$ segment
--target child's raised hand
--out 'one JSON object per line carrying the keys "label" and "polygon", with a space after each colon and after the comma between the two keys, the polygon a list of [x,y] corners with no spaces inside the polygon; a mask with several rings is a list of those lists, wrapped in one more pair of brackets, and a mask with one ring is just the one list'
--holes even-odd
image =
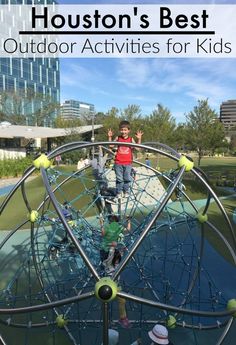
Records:
{"label": "child's raised hand", "polygon": [[143,133],[142,131],[138,130],[135,135],[137,139],[140,139],[141,140]]}
{"label": "child's raised hand", "polygon": [[111,138],[112,138],[113,134],[113,132],[111,128],[109,129],[108,130],[108,137]]}

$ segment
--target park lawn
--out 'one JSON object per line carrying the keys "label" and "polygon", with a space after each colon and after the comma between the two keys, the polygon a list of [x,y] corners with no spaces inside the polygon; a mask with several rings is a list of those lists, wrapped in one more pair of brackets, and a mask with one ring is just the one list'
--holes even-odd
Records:
{"label": "park lawn", "polygon": [[[203,170],[207,173],[208,172],[231,172],[235,174],[236,177],[236,157],[203,157],[201,161],[201,164],[199,168]],[[155,157],[150,158],[152,166],[153,168],[159,167],[161,171],[163,171],[177,168],[177,162],[165,157],[158,155],[158,157],[154,158]],[[197,167],[197,157],[195,156],[193,157],[192,157],[194,161],[194,166]],[[142,161],[144,162],[145,160],[143,157]]]}

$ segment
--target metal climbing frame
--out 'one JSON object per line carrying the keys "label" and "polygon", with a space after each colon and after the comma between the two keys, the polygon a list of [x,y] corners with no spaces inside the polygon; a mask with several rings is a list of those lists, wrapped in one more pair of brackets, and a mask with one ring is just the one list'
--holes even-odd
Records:
{"label": "metal climbing frame", "polygon": [[[107,202],[110,197],[102,194],[99,181],[95,180],[90,165],[78,171],[65,172],[44,165],[45,156],[40,168],[45,194],[36,210],[32,209],[25,183],[27,179],[36,169],[34,165],[28,169],[0,206],[1,215],[16,192],[20,189],[26,207],[30,215],[38,214],[34,219],[30,218],[8,233],[0,245],[1,252],[9,245],[14,245],[1,262],[1,272],[5,273],[0,296],[1,325],[26,330],[22,344],[30,345],[35,334],[43,335],[42,329],[47,329],[53,344],[60,345],[60,327],[68,344],[81,345],[87,344],[89,338],[92,344],[108,344],[108,328],[119,327],[117,303],[99,297],[95,287],[106,274],[101,264],[100,253],[102,240],[100,218],[108,225],[111,214],[118,214],[121,224],[125,226],[127,216],[132,220],[132,231],[124,235],[118,244],[123,254],[121,262],[110,275],[111,280],[123,287],[114,292],[115,296],[126,299],[126,310],[132,324],[132,328],[120,334],[127,343],[139,334],[145,338],[146,331],[156,322],[167,324],[171,316],[174,326],[196,330],[209,330],[223,328],[223,332],[215,344],[220,345],[224,341],[233,322],[234,308],[226,308],[229,296],[223,292],[225,286],[218,286],[219,278],[211,274],[211,268],[207,262],[205,253],[212,250],[205,236],[206,230],[211,232],[224,244],[235,268],[236,258],[235,253],[236,241],[234,232],[228,216],[220,200],[210,186],[204,173],[199,169],[191,167],[190,171],[202,184],[209,193],[201,213],[185,191],[181,190],[182,200],[172,201],[174,191],[180,189],[181,182],[188,168],[188,160],[181,164],[173,177],[167,172],[160,172],[136,160],[136,178],[132,180],[129,198],[112,206]],[[125,146],[129,146],[161,155],[179,164],[182,156],[176,151],[161,143],[147,143],[143,145],[121,143]],[[115,142],[87,143],[75,142],[60,147],[48,154],[46,161],[71,151],[101,147],[109,153],[109,145],[118,145]],[[228,229],[227,238],[206,216],[213,198]],[[115,187],[115,177],[111,168],[106,168],[106,181],[111,189]],[[15,245],[18,233],[25,227],[29,229],[24,240]],[[1,336],[2,344],[8,344],[8,337]],[[13,273],[8,276],[9,266]],[[100,329],[103,324],[102,335]]]}

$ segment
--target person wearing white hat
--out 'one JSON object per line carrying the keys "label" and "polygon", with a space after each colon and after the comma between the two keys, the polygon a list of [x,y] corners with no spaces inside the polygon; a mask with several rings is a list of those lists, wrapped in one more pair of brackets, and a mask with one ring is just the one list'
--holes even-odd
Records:
{"label": "person wearing white hat", "polygon": [[149,345],[171,345],[171,344],[168,339],[168,331],[166,327],[162,325],[158,324],[156,324],[151,331],[148,332],[149,337],[152,341],[153,342]]}

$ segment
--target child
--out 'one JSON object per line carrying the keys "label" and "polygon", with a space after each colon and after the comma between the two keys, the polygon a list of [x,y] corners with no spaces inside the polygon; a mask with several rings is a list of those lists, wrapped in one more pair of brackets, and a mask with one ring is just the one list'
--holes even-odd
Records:
{"label": "child", "polygon": [[[102,263],[102,267],[107,275],[109,276],[113,274],[116,268],[119,264],[121,260],[122,256],[120,251],[116,248],[120,238],[124,231],[131,231],[131,221],[129,217],[127,217],[127,224],[126,228],[119,224],[119,218],[115,215],[110,216],[110,224],[104,227],[102,218],[100,218],[100,222],[101,226],[103,239],[102,242],[102,248],[100,251],[100,256]],[[129,321],[127,317],[125,305],[126,302],[124,298],[118,297],[119,317],[120,315],[119,324],[124,328],[130,328],[131,326]]]}
{"label": "child", "polygon": [[110,223],[104,227],[103,220],[104,219],[100,218],[100,223],[103,237],[102,242],[100,253],[100,255],[102,263],[106,260],[108,259],[111,246],[112,247],[116,247],[120,236],[125,230],[130,231],[131,229],[131,222],[129,217],[127,220],[127,226],[126,228],[119,224],[119,220],[118,216],[114,215],[113,214],[110,218]]}
{"label": "child", "polygon": [[[123,192],[125,197],[129,197],[129,191],[130,183],[132,179],[131,174],[133,157],[132,154],[132,148],[128,146],[118,146],[117,152],[115,158],[115,163],[114,168],[116,176],[116,187],[117,199],[121,198]],[[135,143],[134,139],[129,136],[130,132],[130,123],[127,121],[120,121],[119,127],[120,135],[113,140],[122,143]],[[137,143],[141,145],[141,141],[143,132],[137,130],[136,136],[138,140]],[[110,128],[108,131],[108,140],[112,142],[113,132]]]}

